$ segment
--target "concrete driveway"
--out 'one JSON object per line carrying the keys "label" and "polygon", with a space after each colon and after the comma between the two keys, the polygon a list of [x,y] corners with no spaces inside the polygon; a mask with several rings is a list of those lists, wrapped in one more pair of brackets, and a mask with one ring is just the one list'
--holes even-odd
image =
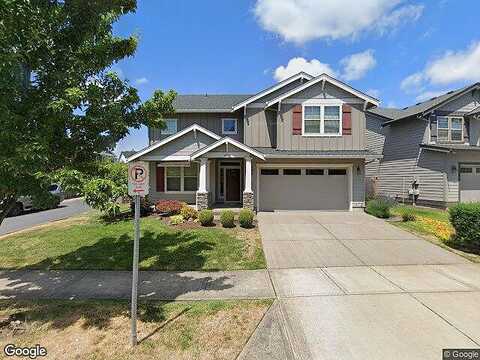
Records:
{"label": "concrete driveway", "polygon": [[247,346],[241,359],[275,359],[270,334],[283,343],[282,358],[293,359],[441,359],[443,348],[480,348],[480,342],[480,266],[380,220],[363,213],[292,213],[260,213],[258,217],[268,268],[278,301],[273,311],[279,314],[275,319],[277,325],[273,326],[271,317],[265,317],[270,324],[261,326],[252,340],[257,349],[249,353]]}

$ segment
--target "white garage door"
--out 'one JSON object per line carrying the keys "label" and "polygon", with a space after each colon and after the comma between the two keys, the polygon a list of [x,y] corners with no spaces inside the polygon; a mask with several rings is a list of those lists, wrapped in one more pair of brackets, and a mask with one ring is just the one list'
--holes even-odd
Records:
{"label": "white garage door", "polygon": [[349,198],[347,169],[343,168],[280,168],[264,168],[260,170],[259,188],[259,209],[263,211],[286,210],[349,210],[349,205],[348,200]]}
{"label": "white garage door", "polygon": [[476,202],[480,201],[480,165],[461,165],[460,170],[460,202]]}

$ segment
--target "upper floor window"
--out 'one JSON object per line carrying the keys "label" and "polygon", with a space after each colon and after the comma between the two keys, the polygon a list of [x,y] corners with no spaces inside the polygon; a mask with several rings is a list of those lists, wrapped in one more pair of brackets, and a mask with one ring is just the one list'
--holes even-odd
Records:
{"label": "upper floor window", "polygon": [[341,105],[305,105],[303,113],[303,135],[341,135]]}
{"label": "upper floor window", "polygon": [[459,142],[463,141],[463,117],[455,117],[437,116],[437,142],[448,142],[450,141],[455,142]]}
{"label": "upper floor window", "polygon": [[226,119],[222,119],[222,134],[237,134],[237,119],[229,118],[224,118]]}
{"label": "upper floor window", "polygon": [[161,130],[161,134],[164,135],[171,135],[176,133],[177,131],[177,119],[164,119],[166,127],[165,128]]}

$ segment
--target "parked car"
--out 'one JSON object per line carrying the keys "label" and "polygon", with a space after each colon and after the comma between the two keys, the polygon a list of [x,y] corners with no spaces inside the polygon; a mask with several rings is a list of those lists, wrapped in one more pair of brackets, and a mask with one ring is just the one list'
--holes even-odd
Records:
{"label": "parked car", "polygon": [[[9,214],[11,216],[15,216],[19,215],[25,211],[34,209],[33,204],[32,198],[29,196],[20,196],[17,200],[16,204],[12,209]],[[58,200],[55,204],[53,208],[58,206],[64,199],[64,194],[63,190],[59,184],[51,184],[47,189],[50,193],[58,198]]]}

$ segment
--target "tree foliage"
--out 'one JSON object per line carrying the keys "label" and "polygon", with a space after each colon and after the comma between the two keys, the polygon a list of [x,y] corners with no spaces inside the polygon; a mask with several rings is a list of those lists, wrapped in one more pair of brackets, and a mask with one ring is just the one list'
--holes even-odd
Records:
{"label": "tree foliage", "polygon": [[18,195],[33,195],[45,191],[49,175],[65,168],[82,172],[104,151],[111,151],[118,140],[126,136],[131,128],[139,128],[142,124],[157,127],[163,127],[163,115],[173,112],[172,103],[176,93],[156,91],[150,99],[142,103],[136,89],[109,70],[112,65],[125,58],[133,56],[139,40],[134,36],[124,38],[113,35],[112,26],[122,15],[136,11],[136,0],[1,0],[0,5],[0,128],[0,223]]}

